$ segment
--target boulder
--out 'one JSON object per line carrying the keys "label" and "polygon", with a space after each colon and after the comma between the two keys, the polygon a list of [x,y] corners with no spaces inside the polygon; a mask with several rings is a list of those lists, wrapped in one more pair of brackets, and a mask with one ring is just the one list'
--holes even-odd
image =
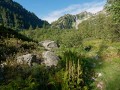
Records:
{"label": "boulder", "polygon": [[101,77],[102,75],[102,73],[96,73],[97,77]]}
{"label": "boulder", "polygon": [[44,41],[39,42],[39,45],[43,46],[44,48],[51,51],[52,50],[58,48],[58,45],[54,42],[56,41],[46,40]]}
{"label": "boulder", "polygon": [[0,65],[1,68],[3,68],[8,65],[7,64],[6,62],[2,62]]}
{"label": "boulder", "polygon": [[49,51],[44,51],[42,54],[43,59],[42,63],[46,65],[44,66],[49,66],[49,67],[53,66],[57,66],[59,60],[60,60],[58,56],[56,56],[53,52]]}
{"label": "boulder", "polygon": [[104,89],[104,84],[101,80],[99,83],[98,81],[97,88],[100,90],[104,90],[103,87]]}
{"label": "boulder", "polygon": [[33,65],[31,64],[36,61],[36,55],[29,54],[25,54],[27,55],[24,55],[17,57],[17,63],[20,64],[28,64],[29,66]]}
{"label": "boulder", "polygon": [[99,60],[99,55],[97,53],[94,58],[95,60]]}

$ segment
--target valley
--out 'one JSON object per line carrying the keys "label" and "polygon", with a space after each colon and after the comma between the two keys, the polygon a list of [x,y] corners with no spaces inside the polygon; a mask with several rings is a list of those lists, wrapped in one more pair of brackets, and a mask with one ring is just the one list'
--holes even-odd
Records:
{"label": "valley", "polygon": [[120,7],[119,9],[120,1],[118,0],[113,1],[107,0],[106,4],[103,10],[95,14],[85,11],[75,15],[67,14],[59,18],[55,21],[50,24],[47,21],[40,19],[34,14],[28,11],[15,1],[11,0],[0,0],[0,90],[120,90],[120,47]]}

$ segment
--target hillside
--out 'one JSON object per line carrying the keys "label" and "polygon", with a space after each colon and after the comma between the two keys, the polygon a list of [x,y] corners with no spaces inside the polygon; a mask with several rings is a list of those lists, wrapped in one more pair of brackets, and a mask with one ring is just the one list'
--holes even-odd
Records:
{"label": "hillside", "polygon": [[85,11],[86,12],[81,12],[80,14],[74,15],[67,14],[61,17],[56,21],[51,24],[52,29],[53,28],[62,29],[69,29],[73,28],[78,29],[78,25],[83,21],[91,17],[92,15],[93,17],[93,14]]}
{"label": "hillside", "polygon": [[26,29],[39,27],[40,28],[46,25],[49,25],[47,21],[44,21],[38,18],[35,14],[28,11],[19,4],[16,2],[12,0],[0,0],[0,24],[5,25],[3,26],[17,29]]}
{"label": "hillside", "polygon": [[[30,12],[26,11],[22,6],[11,0],[3,0],[5,1],[0,0],[0,7],[8,7],[10,3],[12,8],[4,9],[5,14],[1,10],[2,14],[0,12],[2,18],[0,20],[4,19],[6,20],[0,27],[0,90],[120,90],[120,16],[119,18],[120,12],[120,0],[107,0],[106,9],[99,12],[94,15],[88,12],[83,12],[79,14],[75,15],[66,14],[66,15],[61,17],[56,21],[51,24],[51,27],[46,28],[45,22],[43,25],[44,28],[38,28],[33,27],[31,23],[28,25],[29,21],[32,23],[33,18],[31,17]],[[20,27],[12,26],[8,26],[13,25],[14,19],[14,13],[18,13],[18,17],[16,21],[19,20],[21,21],[18,24]],[[18,29],[22,29],[20,26],[24,24],[29,26],[27,30],[16,30]],[[25,23],[21,20],[29,18]],[[3,15],[11,16],[10,19],[5,17]],[[107,3],[110,1],[110,5]],[[20,12],[24,10],[26,12]],[[38,19],[41,21],[43,20]],[[5,24],[6,21],[8,22]]]}
{"label": "hillside", "polygon": [[[16,90],[20,90],[20,89],[22,90],[24,87],[24,89],[28,87],[28,89],[26,90],[34,90],[29,88],[31,87],[30,85],[35,82],[30,80],[30,78],[32,74],[30,74],[31,72],[32,71],[36,69],[31,68],[27,65],[21,65],[21,66],[17,64],[16,59],[18,56],[26,54],[31,55],[27,53],[29,53],[33,54],[37,53],[37,55],[40,55],[39,51],[41,51],[40,48],[37,47],[37,42],[32,39],[28,38],[28,37],[23,35],[16,31],[9,28],[8,28],[1,26],[0,27],[0,90],[11,90],[9,89],[13,90],[13,87]],[[19,87],[18,85],[17,87],[16,85],[12,87],[12,84],[15,84],[18,79]],[[37,88],[37,84],[39,83],[36,83],[34,86],[36,86]],[[29,81],[31,82],[29,84],[27,81]],[[19,76],[20,76],[19,81],[18,78]],[[24,84],[22,87],[21,84]],[[27,69],[28,71],[28,72],[26,71]],[[36,87],[34,87],[32,87],[34,88]]]}
{"label": "hillside", "polygon": [[36,41],[25,36],[19,33],[14,30],[1,26],[0,27],[0,63],[2,61],[6,61],[6,59],[14,56],[17,55],[18,52],[19,54],[22,53],[26,52],[27,48],[29,50],[31,48],[33,48],[36,42]]}
{"label": "hillside", "polygon": [[[70,89],[73,90],[77,88],[84,88],[87,90],[119,90],[120,88],[120,81],[119,83],[120,77],[119,79],[120,73],[120,41],[119,36],[120,34],[115,31],[119,30],[119,26],[114,26],[113,20],[110,14],[106,12],[102,11],[82,22],[78,25],[78,30],[72,29],[52,29],[54,28],[48,29],[37,29],[33,31],[29,31],[21,32],[27,36],[39,41],[44,40],[53,40],[57,42],[60,46],[60,47],[56,53],[61,57],[60,65],[62,65],[63,70],[56,72],[55,79],[51,80],[56,84],[56,86],[58,90],[59,86],[57,86],[57,79],[59,83],[59,79],[62,85],[60,90],[66,90]],[[77,78],[77,75],[74,70],[74,66],[76,66],[76,71],[77,69],[79,73],[79,69],[78,64],[79,63],[75,64],[80,60],[80,64],[82,69],[81,72],[82,73],[81,77]],[[76,81],[79,80],[79,79],[83,81],[82,85],[76,85]],[[72,15],[68,15],[65,16],[72,18]],[[72,73],[73,76],[69,77]],[[72,61],[74,63],[76,63],[72,65]],[[64,67],[66,63],[66,68],[64,68]],[[73,72],[71,70],[72,68]],[[63,89],[66,88],[68,89]],[[76,89],[79,90],[81,89]]]}

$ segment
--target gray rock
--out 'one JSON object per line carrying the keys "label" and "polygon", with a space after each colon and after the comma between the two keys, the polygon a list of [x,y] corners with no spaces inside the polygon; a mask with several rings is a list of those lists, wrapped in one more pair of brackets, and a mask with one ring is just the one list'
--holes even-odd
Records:
{"label": "gray rock", "polygon": [[56,56],[53,52],[49,51],[46,51],[42,53],[43,61],[42,63],[46,65],[44,66],[49,66],[49,67],[53,66],[57,66],[59,60],[60,60],[58,56]]}
{"label": "gray rock", "polygon": [[20,64],[28,64],[29,66],[33,65],[31,64],[36,61],[36,55],[29,54],[25,54],[27,55],[24,55],[17,57],[17,63]]}
{"label": "gray rock", "polygon": [[101,80],[99,83],[98,81],[97,87],[99,90],[103,90],[104,86],[104,84]]}
{"label": "gray rock", "polygon": [[5,68],[3,67],[7,66],[7,63],[5,62],[3,62],[0,64],[1,68]]}
{"label": "gray rock", "polygon": [[95,60],[99,60],[99,56],[97,54],[95,57]]}
{"label": "gray rock", "polygon": [[54,41],[48,40],[43,41],[39,42],[39,45],[43,46],[44,48],[48,50],[52,50],[58,48],[58,46]]}
{"label": "gray rock", "polygon": [[95,60],[99,60],[99,55],[97,53],[94,57],[93,55],[93,59]]}
{"label": "gray rock", "polygon": [[101,77],[102,75],[102,73],[96,73],[97,77]]}

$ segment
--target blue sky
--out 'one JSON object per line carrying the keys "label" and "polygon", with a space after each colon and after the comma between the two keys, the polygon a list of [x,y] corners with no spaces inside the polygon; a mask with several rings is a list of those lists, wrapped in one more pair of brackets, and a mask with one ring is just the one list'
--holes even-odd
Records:
{"label": "blue sky", "polygon": [[26,9],[30,11],[35,13],[39,18],[49,21],[50,23],[58,19],[59,17],[69,13],[70,14],[77,14],[83,11],[87,11],[90,12],[95,13],[103,9],[104,4],[105,6],[106,0],[13,0],[19,3]]}

